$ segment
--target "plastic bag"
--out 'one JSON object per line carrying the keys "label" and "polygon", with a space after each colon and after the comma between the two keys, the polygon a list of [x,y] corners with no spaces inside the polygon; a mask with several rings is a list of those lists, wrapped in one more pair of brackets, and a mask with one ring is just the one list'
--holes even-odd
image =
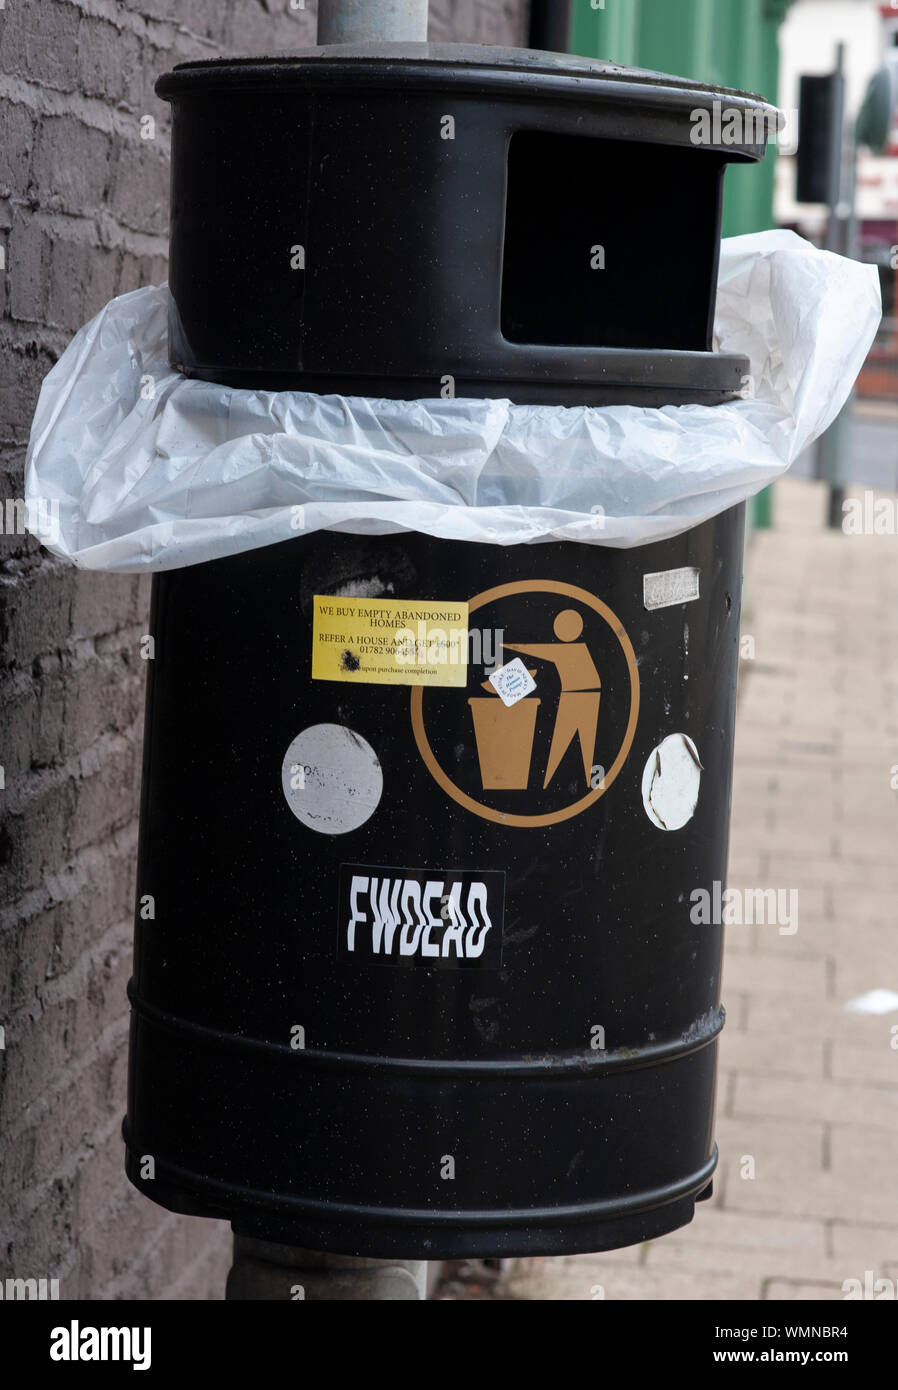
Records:
{"label": "plastic bag", "polygon": [[165,570],[239,552],[324,528],[372,535],[411,529],[438,537],[509,545],[562,539],[624,548],[671,537],[748,498],[783,473],[805,447],[830,424],[847,398],[882,317],[877,269],[818,250],[791,232],[774,231],[726,240],[722,247],[715,335],[718,349],[750,356],[753,396],[716,406],[602,407],[522,406],[498,399],[401,401],[234,389],[182,377],[166,361],[168,288],[145,288],[115,299],[79,331],[43,383],[31,432],[26,473],[26,505],[35,535],[54,552],[86,568],[120,571]]}

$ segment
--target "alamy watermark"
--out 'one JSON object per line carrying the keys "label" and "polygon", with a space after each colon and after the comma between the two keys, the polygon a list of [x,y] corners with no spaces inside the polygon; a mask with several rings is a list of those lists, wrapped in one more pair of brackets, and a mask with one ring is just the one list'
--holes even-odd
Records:
{"label": "alamy watermark", "polygon": [[883,1300],[890,1301],[898,1300],[898,1288],[895,1281],[889,1278],[876,1278],[873,1270],[864,1270],[863,1282],[860,1278],[850,1278],[843,1281],[842,1288],[845,1301],[879,1301]]}
{"label": "alamy watermark", "polygon": [[720,881],[714,880],[710,889],[696,888],[690,893],[690,921],[697,925],[777,925],[780,935],[794,935],[798,928],[798,889],[760,888],[756,889],[724,888]]}
{"label": "alamy watermark", "polygon": [[63,1362],[110,1361],[131,1362],[133,1371],[149,1370],[152,1364],[151,1341],[151,1327],[120,1327],[81,1325],[78,1320],[72,1320],[68,1326],[58,1326],[51,1329],[49,1354],[52,1361]]}
{"label": "alamy watermark", "polygon": [[790,144],[794,117],[797,125],[797,112],[788,112],[769,107],[741,107],[725,106],[723,102],[715,100],[710,108],[696,108],[690,114],[691,130],[690,139],[693,144],[723,147],[764,144],[768,142]]}
{"label": "alamy watermark", "polygon": [[878,496],[872,489],[865,489],[862,496],[845,499],[842,503],[842,519],[841,528],[844,535],[884,535],[893,536],[898,535],[898,501],[888,496]]}
{"label": "alamy watermark", "polygon": [[54,1301],[59,1299],[59,1278],[21,1278],[7,1277],[0,1280],[0,1300],[11,1301]]}
{"label": "alamy watermark", "polygon": [[417,630],[407,627],[397,630],[394,637],[396,648],[395,655],[398,665],[454,665],[469,664],[482,667],[492,672],[498,665],[498,655],[504,644],[504,629],[488,630],[456,628],[443,629],[431,626],[423,621],[418,621]]}
{"label": "alamy watermark", "polygon": [[59,498],[6,498],[0,506],[0,529],[4,535],[24,535],[30,533],[42,541],[57,542],[60,534],[59,505]]}

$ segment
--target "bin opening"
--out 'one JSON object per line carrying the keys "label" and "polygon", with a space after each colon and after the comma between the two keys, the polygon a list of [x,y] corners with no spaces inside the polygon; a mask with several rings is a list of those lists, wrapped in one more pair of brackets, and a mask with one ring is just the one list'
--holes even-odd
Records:
{"label": "bin opening", "polygon": [[688,148],[520,130],[509,143],[500,331],[508,341],[531,344],[619,348],[707,351],[711,349],[719,244],[724,156],[704,148]]}

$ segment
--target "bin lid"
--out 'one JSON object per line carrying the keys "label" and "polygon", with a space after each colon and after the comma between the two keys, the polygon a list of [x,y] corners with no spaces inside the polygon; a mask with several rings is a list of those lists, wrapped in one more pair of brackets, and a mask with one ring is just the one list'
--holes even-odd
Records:
{"label": "bin lid", "polygon": [[[639,109],[707,112],[712,121],[705,147],[726,149],[731,159],[763,159],[767,141],[779,128],[779,112],[763,96],[667,74],[569,54],[474,44],[436,43],[346,43],[243,58],[198,60],[182,63],[156,81],[156,93],[165,100],[219,90],[278,91],[335,83],[344,86],[435,86],[528,98],[632,104],[634,118]],[[693,128],[683,122],[680,142],[689,146]]]}

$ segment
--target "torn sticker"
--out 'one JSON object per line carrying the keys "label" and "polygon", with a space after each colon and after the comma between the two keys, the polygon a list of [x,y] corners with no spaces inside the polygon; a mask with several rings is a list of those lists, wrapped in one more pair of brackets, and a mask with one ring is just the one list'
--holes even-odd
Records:
{"label": "torn sticker", "polygon": [[680,829],[692,818],[698,799],[702,766],[695,744],[687,735],[678,733],[668,736],[653,750],[646,763],[642,780],[642,794],[644,806],[649,819],[662,830],[669,831]]}
{"label": "torn sticker", "polygon": [[324,723],[308,727],[293,739],[286,751],[282,766],[282,789],[290,810],[308,828],[327,835],[345,834],[365,824],[378,807],[383,791],[383,775],[379,760],[374,750],[362,736],[346,726]]}
{"label": "torn sticker", "polygon": [[700,597],[700,569],[692,567],[685,567],[647,574],[643,576],[644,606],[649,611],[661,608],[678,605],[696,600]]}

